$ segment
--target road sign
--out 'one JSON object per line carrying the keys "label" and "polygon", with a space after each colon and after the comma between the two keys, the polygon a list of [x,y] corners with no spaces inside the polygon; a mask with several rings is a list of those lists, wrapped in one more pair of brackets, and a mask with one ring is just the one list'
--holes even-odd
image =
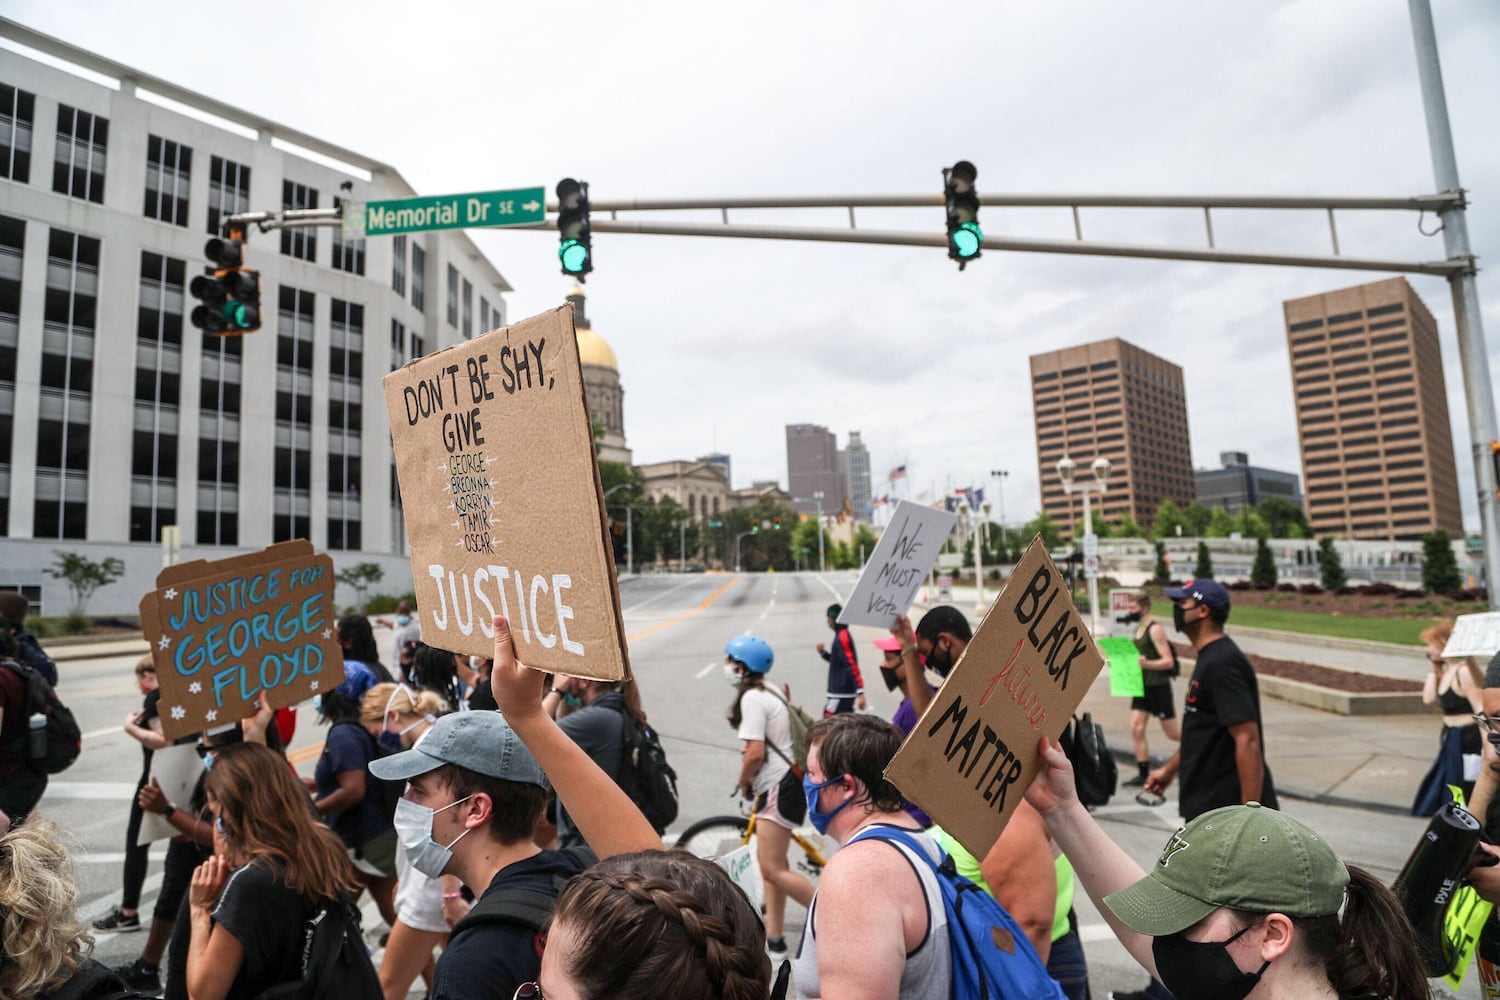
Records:
{"label": "road sign", "polygon": [[1097,557],[1098,553],[1098,535],[1091,533],[1084,535],[1083,544],[1083,552],[1086,557]]}
{"label": "road sign", "polygon": [[345,213],[363,219],[363,236],[379,236],[432,230],[530,225],[543,222],[545,217],[545,192],[542,186],[519,189],[366,202],[362,212]]}
{"label": "road sign", "polygon": [[1098,575],[1100,567],[1099,557],[1096,555],[1085,555],[1083,565],[1084,575],[1087,577],[1094,577]]}

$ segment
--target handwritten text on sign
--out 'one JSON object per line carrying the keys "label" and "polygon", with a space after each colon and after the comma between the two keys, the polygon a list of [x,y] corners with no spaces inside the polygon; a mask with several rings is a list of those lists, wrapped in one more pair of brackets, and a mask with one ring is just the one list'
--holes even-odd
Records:
{"label": "handwritten text on sign", "polygon": [[606,546],[592,440],[570,310],[564,307],[408,364],[384,379],[424,639],[443,648],[479,655],[490,653],[496,613],[509,618],[523,659],[531,665],[563,673],[615,678],[624,675],[624,658],[612,563]]}
{"label": "handwritten text on sign", "polygon": [[931,570],[942,546],[957,519],[955,514],[902,500],[876,546],[839,618],[841,624],[855,624],[889,628],[894,625],[896,616],[907,612],[922,581]]}
{"label": "handwritten text on sign", "polygon": [[1037,749],[1040,738],[1057,739],[1104,663],[1069,595],[1065,583],[1039,539],[1034,541],[981,623],[945,683],[885,772],[898,788],[976,856],[984,856],[992,847],[1040,765]]}

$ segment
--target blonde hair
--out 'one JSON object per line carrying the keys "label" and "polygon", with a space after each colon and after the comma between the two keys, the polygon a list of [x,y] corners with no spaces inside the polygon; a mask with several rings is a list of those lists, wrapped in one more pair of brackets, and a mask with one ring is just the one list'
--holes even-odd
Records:
{"label": "blonde hair", "polygon": [[39,995],[48,986],[71,976],[92,953],[93,939],[75,913],[78,894],[71,861],[59,828],[34,816],[0,839],[0,924],[3,928],[3,951],[0,955],[0,996],[10,1000],[23,1000]]}
{"label": "blonde hair", "polygon": [[387,709],[403,717],[416,718],[445,715],[452,711],[452,706],[438,694],[428,689],[414,689],[408,686],[388,682],[375,685],[364,695],[360,708],[360,722],[372,725],[383,724]]}

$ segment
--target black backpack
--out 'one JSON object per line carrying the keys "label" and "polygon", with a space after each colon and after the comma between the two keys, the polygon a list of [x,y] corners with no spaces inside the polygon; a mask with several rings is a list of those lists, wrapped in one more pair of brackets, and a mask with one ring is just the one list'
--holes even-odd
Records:
{"label": "black backpack", "polygon": [[347,893],[341,892],[337,899],[326,901],[305,921],[300,966],[303,974],[300,979],[272,987],[261,994],[258,1000],[382,1000],[383,992],[362,934],[360,914]]}
{"label": "black backpack", "polygon": [[[13,671],[24,680],[28,720],[21,726],[20,733],[6,749],[8,756],[26,761],[33,770],[54,774],[64,771],[75,762],[81,751],[81,731],[72,713],[58,698],[51,684],[31,665],[9,658],[0,660],[0,665]],[[29,729],[29,717],[38,714],[45,716],[45,726],[38,731]]]}
{"label": "black backpack", "polygon": [[91,959],[85,959],[73,975],[48,995],[49,1000],[149,1000],[153,995],[130,990],[116,974],[98,962]]}
{"label": "black backpack", "polygon": [[617,707],[622,717],[622,734],[620,786],[637,805],[659,835],[677,819],[679,809],[676,773],[667,760],[665,752],[654,729],[642,722],[621,703]]}
{"label": "black backpack", "polygon": [[1118,775],[1117,765],[1105,739],[1103,727],[1093,721],[1091,713],[1085,712],[1081,717],[1075,716],[1059,741],[1074,767],[1076,791],[1081,802],[1090,807],[1106,805],[1117,789]]}

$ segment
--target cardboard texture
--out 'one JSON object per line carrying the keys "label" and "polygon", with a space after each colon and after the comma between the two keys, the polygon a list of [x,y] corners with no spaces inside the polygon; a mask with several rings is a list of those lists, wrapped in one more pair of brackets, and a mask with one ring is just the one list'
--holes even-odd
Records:
{"label": "cardboard texture", "polygon": [[1107,637],[1099,639],[1099,646],[1107,658],[1110,678],[1110,695],[1117,697],[1144,697],[1144,678],[1143,669],[1140,665],[1140,654],[1130,637]]}
{"label": "cardboard texture", "polygon": [[493,615],[507,616],[520,659],[531,667],[563,674],[613,680],[627,675],[623,623],[570,305],[564,306],[410,363],[384,379],[423,642],[469,655],[493,655]]}
{"label": "cardboard texture", "polygon": [[1455,619],[1452,634],[1442,653],[1444,658],[1454,658],[1471,656],[1490,657],[1500,648],[1500,611],[1459,616]]}
{"label": "cardboard texture", "polygon": [[263,690],[272,709],[295,704],[343,681],[342,653],[336,635],[335,579],[330,557],[314,553],[310,542],[300,540],[274,545],[261,551],[217,561],[196,561],[163,569],[153,590],[140,601],[142,630],[151,647],[161,692],[160,717],[163,734],[170,740],[254,715]]}
{"label": "cardboard texture", "polygon": [[907,612],[918,590],[935,563],[943,544],[957,519],[957,515],[901,499],[837,621],[846,625],[868,625],[888,629],[894,626],[896,617]]}
{"label": "cardboard texture", "polygon": [[886,777],[978,858],[987,855],[1038,771],[1040,737],[1056,741],[1103,666],[1103,660],[1067,590],[1065,575],[1059,572],[1038,536],[1030,545],[934,699],[887,768]]}

